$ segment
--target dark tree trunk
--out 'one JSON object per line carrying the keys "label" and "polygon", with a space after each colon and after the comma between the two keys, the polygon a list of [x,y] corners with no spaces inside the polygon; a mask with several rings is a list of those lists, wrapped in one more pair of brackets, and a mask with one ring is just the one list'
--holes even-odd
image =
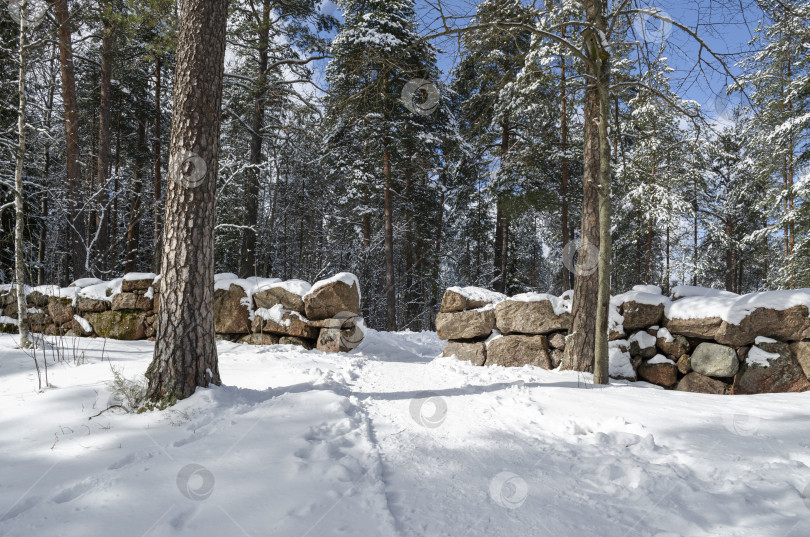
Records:
{"label": "dark tree trunk", "polygon": [[80,159],[76,86],[73,58],[70,17],[67,0],[52,0],[58,26],[58,37],[62,85],[62,97],[64,109],[66,145],[65,151],[66,159],[66,178],[68,193],[68,223],[70,242],[70,253],[74,279],[86,276],[86,251],[84,245],[86,225],[84,216],[81,211],[81,200],[82,173]]}
{"label": "dark tree trunk", "polygon": [[154,358],[147,371],[149,398],[154,401],[170,401],[191,396],[199,385],[220,384],[213,317],[215,199],[217,174],[227,11],[227,0],[180,0],[180,19],[177,45],[170,152],[169,178],[167,182],[163,239],[162,272]]}
{"label": "dark tree trunk", "polygon": [[386,330],[391,331],[396,330],[396,300],[393,233],[393,210],[392,187],[392,175],[390,158],[390,154],[387,148],[384,151],[383,158],[385,183],[384,198],[384,228],[385,235],[384,242],[385,264],[385,283],[386,287],[385,291],[386,301]]}
{"label": "dark tree trunk", "polygon": [[[561,101],[561,150],[563,154],[561,174],[560,194],[561,204],[561,237],[563,250],[571,239],[568,220],[569,216],[568,191],[569,177],[569,165],[567,157],[568,141],[567,98],[566,91],[567,87],[566,60],[564,54],[561,58],[561,77],[560,81]],[[562,290],[566,291],[572,288],[572,277],[573,275],[563,263],[561,268],[562,282]],[[565,26],[561,31],[562,38],[565,38]]]}
{"label": "dark tree trunk", "polygon": [[155,63],[155,83],[153,149],[154,155],[153,173],[154,189],[154,219],[153,242],[154,253],[153,264],[155,273],[160,273],[161,269],[161,199],[162,181],[161,158],[161,66],[161,60],[159,56]]}
{"label": "dark tree trunk", "polygon": [[253,120],[251,127],[250,158],[250,167],[247,175],[245,215],[240,258],[240,272],[243,277],[256,275],[256,228],[258,224],[258,207],[260,175],[260,167],[262,160],[263,131],[264,123],[266,87],[266,74],[268,59],[270,0],[263,0],[261,25],[259,27],[259,60],[256,92],[254,100]]}
{"label": "dark tree trunk", "polygon": [[145,143],[145,127],[143,123],[139,123],[137,133],[135,167],[133,178],[133,190],[130,209],[130,217],[127,230],[125,256],[125,272],[136,272],[137,253],[139,246],[140,234],[141,204],[143,175],[142,171],[143,163],[143,156],[146,150]]}
{"label": "dark tree trunk", "polygon": [[[600,127],[605,127],[607,118],[604,114],[600,87],[603,82],[602,75],[593,60],[598,57],[601,49],[593,35],[588,45],[597,50],[587,51],[591,61],[588,66],[589,83],[586,89],[584,111],[584,144],[583,153],[584,163],[581,238],[572,306],[573,324],[564,353],[562,368],[580,371],[593,371],[597,339],[607,334],[597,334],[598,297],[600,292],[597,258],[602,235],[600,229],[600,187],[603,183],[602,156],[605,148],[600,143]],[[604,22],[601,13],[601,2],[594,0],[585,1],[587,18],[592,23]]]}
{"label": "dark tree trunk", "polygon": [[112,58],[112,26],[105,17],[103,25],[100,72],[100,89],[97,160],[96,165],[96,178],[101,194],[98,198],[100,205],[98,215],[98,239],[96,248],[99,268],[105,272],[109,267],[108,258],[110,254],[109,249],[109,216],[107,209],[109,187],[108,183],[109,177],[111,142],[111,80]]}

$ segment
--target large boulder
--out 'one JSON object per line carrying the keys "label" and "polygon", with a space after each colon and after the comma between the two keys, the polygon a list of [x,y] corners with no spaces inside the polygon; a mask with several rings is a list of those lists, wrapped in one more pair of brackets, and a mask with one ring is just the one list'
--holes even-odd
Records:
{"label": "large boulder", "polygon": [[810,341],[800,341],[802,342],[791,343],[790,348],[808,379],[810,379]]}
{"label": "large boulder", "polygon": [[650,383],[669,388],[675,385],[678,379],[678,373],[676,364],[660,355],[658,355],[651,360],[641,363],[638,368],[638,374],[640,378]]}
{"label": "large boulder", "polygon": [[439,313],[436,318],[436,326],[438,337],[443,340],[452,339],[474,339],[487,336],[491,333],[495,326],[496,317],[495,310],[490,307],[480,309],[470,310],[452,313]]}
{"label": "large boulder", "polygon": [[146,273],[129,273],[124,276],[121,283],[121,290],[124,292],[130,292],[142,290],[143,291],[148,290],[152,285],[156,277],[156,274]]}
{"label": "large boulder", "polygon": [[632,301],[622,303],[621,309],[623,318],[623,326],[626,331],[644,329],[651,326],[658,325],[660,322],[664,312],[664,304],[645,304]]}
{"label": "large boulder", "polygon": [[359,284],[356,277],[349,273],[340,273],[327,280],[317,282],[303,298],[306,317],[311,320],[317,320],[335,317],[344,312],[360,314],[360,295]]}
{"label": "large boulder", "polygon": [[676,390],[685,392],[700,393],[723,395],[728,393],[728,385],[720,381],[700,374],[696,372],[691,372],[681,379],[678,383]]}
{"label": "large boulder", "polygon": [[692,370],[705,376],[726,378],[735,376],[739,368],[739,363],[736,352],[733,348],[715,343],[700,343],[691,356],[691,366]]}
{"label": "large boulder", "polygon": [[356,325],[349,329],[325,328],[320,329],[316,345],[317,349],[323,352],[329,352],[333,353],[342,352],[348,352],[357,347],[363,339],[363,334],[362,329]]}
{"label": "large boulder", "polygon": [[498,303],[495,307],[496,320],[497,328],[504,334],[528,334],[543,335],[558,331],[570,331],[572,323],[571,313],[564,312],[560,314],[555,313],[551,300],[524,301],[509,299]]}
{"label": "large boulder", "polygon": [[810,319],[807,306],[801,305],[782,310],[776,310],[768,308],[756,308],[743,318],[739,324],[733,324],[723,321],[714,337],[720,343],[737,347],[753,344],[758,336],[762,336],[783,341],[798,341],[810,337]]}
{"label": "large boulder", "polygon": [[89,313],[97,313],[106,311],[111,309],[111,302],[103,300],[84,297],[80,295],[78,298],[77,305],[80,312]]}
{"label": "large boulder", "polygon": [[90,324],[95,332],[98,336],[112,339],[127,340],[137,340],[145,338],[146,328],[146,314],[142,312],[126,311],[109,311],[100,313],[88,313],[83,316]]}
{"label": "large boulder", "polygon": [[[810,390],[810,383],[802,368],[787,343],[777,342],[775,343],[761,343],[751,349],[748,356],[747,367],[735,384],[734,393],[739,394],[802,392]],[[758,353],[757,348],[764,352],[766,359],[754,359]]]}
{"label": "large boulder", "polygon": [[256,308],[270,309],[279,303],[285,309],[301,313],[305,313],[305,307],[302,294],[306,294],[310,289],[309,284],[300,280],[290,280],[292,281],[275,284],[270,288],[254,293],[253,298]]}
{"label": "large boulder", "polygon": [[449,313],[461,311],[469,309],[475,309],[507,299],[506,295],[481,288],[473,287],[452,287],[447,289],[443,295],[440,312],[445,313]]}
{"label": "large boulder", "polygon": [[[126,310],[132,310],[149,311],[153,309],[153,300],[143,295],[132,292],[123,292],[114,295],[112,299],[111,308],[113,311]],[[79,308],[81,311],[81,306]]]}
{"label": "large boulder", "polygon": [[288,336],[309,339],[314,339],[318,337],[319,329],[310,325],[307,320],[297,312],[286,310],[277,305],[269,310],[261,309],[255,312],[252,327],[253,333],[271,333],[283,336]]}
{"label": "large boulder", "polygon": [[72,321],[75,313],[71,298],[57,297],[49,297],[48,307],[48,311],[53,322],[59,325]]}
{"label": "large boulder", "polygon": [[485,365],[487,353],[486,354],[487,347],[484,341],[475,342],[461,341],[448,341],[443,352],[443,356],[447,357],[455,355],[457,359],[467,361],[476,366],[480,366]]}
{"label": "large boulder", "polygon": [[670,333],[674,335],[680,335],[688,338],[692,338],[708,340],[713,340],[723,321],[720,317],[714,317],[698,319],[669,319],[665,317],[663,321],[663,326],[667,328]]}
{"label": "large boulder", "polygon": [[541,335],[532,336],[524,335],[506,335],[492,340],[488,343],[486,351],[486,365],[497,365],[515,367],[521,367],[525,365],[531,365],[546,369],[551,369],[551,359],[548,353],[548,342],[546,337]]}
{"label": "large boulder", "polygon": [[246,334],[250,333],[251,323],[248,308],[243,300],[247,298],[245,290],[239,285],[231,284],[228,290],[222,289],[215,290],[214,297],[214,318],[215,332],[219,334]]}

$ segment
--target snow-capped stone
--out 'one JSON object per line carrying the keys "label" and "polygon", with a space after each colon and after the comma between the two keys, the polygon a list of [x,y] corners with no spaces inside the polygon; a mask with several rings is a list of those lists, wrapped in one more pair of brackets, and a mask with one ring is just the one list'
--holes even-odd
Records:
{"label": "snow-capped stone", "polygon": [[461,287],[455,286],[447,289],[444,294],[442,299],[441,308],[441,313],[449,313],[461,311],[469,309],[476,309],[491,304],[495,304],[507,299],[507,296],[500,293],[477,287],[470,286],[466,287]]}
{"label": "snow-capped stone", "polygon": [[288,281],[271,284],[268,287],[254,293],[253,298],[256,308],[263,308],[268,309],[280,303],[283,308],[301,313],[305,313],[305,307],[303,297],[309,292],[311,288],[310,284],[302,280],[290,280]]}
{"label": "snow-capped stone", "polygon": [[359,283],[355,275],[350,273],[342,272],[326,280],[316,282],[311,289],[303,298],[305,312],[307,319],[317,320],[333,318],[345,312],[360,314],[360,303],[361,299]]}
{"label": "snow-capped stone", "polygon": [[124,292],[128,292],[140,290],[147,290],[153,283],[157,275],[153,273],[128,273],[122,278],[121,290]]}

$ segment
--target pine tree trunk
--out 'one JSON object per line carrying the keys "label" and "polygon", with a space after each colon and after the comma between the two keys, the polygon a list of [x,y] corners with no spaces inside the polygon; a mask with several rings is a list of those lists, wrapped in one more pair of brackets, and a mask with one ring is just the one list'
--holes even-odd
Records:
{"label": "pine tree trunk", "polygon": [[393,210],[392,187],[392,175],[390,157],[390,153],[386,147],[383,154],[384,166],[385,187],[384,196],[384,219],[385,237],[384,242],[385,264],[385,279],[386,287],[385,291],[386,299],[386,330],[391,331],[396,330],[396,301],[393,232]]}
{"label": "pine tree trunk", "polygon": [[167,182],[163,237],[162,274],[154,358],[147,372],[149,398],[154,401],[170,401],[190,396],[199,385],[220,384],[213,316],[215,199],[217,174],[227,11],[227,0],[180,0],[180,19],[177,45],[170,152],[169,178]]}
{"label": "pine tree trunk", "polygon": [[[37,251],[37,285],[44,285],[46,280],[45,275],[45,262],[47,242],[47,220],[49,209],[48,198],[49,196],[47,191],[43,191],[40,195],[40,217],[42,221],[39,235]],[[47,100],[45,115],[45,127],[47,131],[50,131],[55,88],[55,76],[52,59],[49,71],[50,73],[50,82],[48,87]],[[43,184],[50,184],[51,143],[46,138],[44,156]]]}
{"label": "pine tree trunk", "polygon": [[143,156],[146,150],[145,143],[145,127],[142,122],[138,124],[136,147],[135,167],[133,177],[133,190],[130,209],[129,222],[127,230],[125,253],[125,272],[132,272],[136,271],[137,254],[139,246],[140,236],[140,218],[143,174],[142,170],[143,164]]}
{"label": "pine tree trunk", "polygon": [[153,260],[154,272],[160,273],[161,267],[161,199],[162,181],[161,158],[161,71],[162,67],[161,58],[157,57],[155,64],[155,85],[154,108],[154,129],[153,136],[154,168],[153,172],[154,190],[154,221],[153,240],[154,256]]}
{"label": "pine tree trunk", "polygon": [[[567,157],[568,143],[567,93],[566,95],[567,86],[566,59],[564,55],[561,58],[561,76],[560,81],[561,103],[561,150],[563,154],[561,174],[560,194],[561,204],[561,228],[562,248],[564,249],[570,240],[570,235],[568,219],[569,217],[568,190],[569,178],[569,165]],[[572,274],[563,262],[561,269],[562,281],[562,292],[566,291],[572,288]],[[565,25],[561,31],[561,36],[565,39]]]}
{"label": "pine tree trunk", "polygon": [[[599,283],[600,273],[605,267],[599,240],[606,234],[600,232],[600,220],[609,215],[604,214],[605,205],[600,200],[600,186],[609,188],[609,183],[605,185],[601,167],[603,150],[609,148],[600,143],[600,126],[606,129],[600,87],[602,80],[595,63],[600,54],[599,41],[592,34],[588,42],[590,46],[588,72],[590,82],[586,88],[584,112],[584,146],[583,151],[584,163],[581,235],[572,307],[572,329],[567,341],[561,368],[590,372],[594,370],[594,362],[597,338],[597,314],[602,290]],[[600,11],[602,3],[595,0],[586,0],[587,21],[597,24],[603,20]],[[599,249],[598,263],[593,262]]]}
{"label": "pine tree trunk", "polygon": [[[598,291],[596,311],[596,324],[593,379],[595,384],[609,384],[609,377],[608,320],[609,320],[612,243],[611,228],[612,209],[611,200],[611,158],[608,131],[608,123],[610,118],[609,105],[610,70],[609,53],[599,45],[599,40],[593,40],[598,44],[595,48],[598,53],[598,70],[596,80],[598,85],[600,101],[599,136],[599,150],[600,154],[599,169],[599,228]],[[597,10],[596,27],[602,34],[607,30],[601,12]]]}
{"label": "pine tree trunk", "polygon": [[244,225],[253,229],[243,228],[240,261],[240,272],[243,277],[256,276],[256,228],[258,224],[258,206],[260,173],[259,169],[262,161],[263,130],[264,124],[266,85],[266,74],[268,59],[269,32],[270,24],[269,18],[270,10],[269,0],[263,0],[262,7],[262,17],[259,29],[259,59],[256,94],[254,100],[253,120],[251,127],[250,158],[250,167],[247,176]]}
{"label": "pine tree trunk", "polygon": [[111,81],[112,59],[112,27],[106,17],[103,24],[100,71],[100,88],[98,136],[98,148],[96,172],[96,178],[98,186],[102,193],[98,198],[101,205],[99,216],[99,227],[96,258],[103,272],[109,268],[108,258],[110,254],[109,249],[109,234],[108,217],[106,207],[109,197],[109,176],[111,137]]}
{"label": "pine tree trunk", "polygon": [[53,0],[57,22],[62,84],[62,96],[65,120],[66,156],[66,178],[68,193],[68,221],[73,278],[80,278],[86,276],[85,218],[81,211],[82,199],[82,173],[80,159],[76,86],[73,58],[70,17],[67,0]]}
{"label": "pine tree trunk", "polygon": [[16,150],[14,203],[15,209],[15,274],[17,305],[18,314],[19,344],[20,348],[30,348],[32,344],[30,337],[27,315],[27,303],[25,291],[25,260],[24,227],[23,168],[25,155],[26,137],[25,125],[27,103],[25,89],[25,84],[27,64],[26,49],[26,34],[27,0],[23,0],[19,6],[19,34],[18,109],[17,113],[18,143]]}

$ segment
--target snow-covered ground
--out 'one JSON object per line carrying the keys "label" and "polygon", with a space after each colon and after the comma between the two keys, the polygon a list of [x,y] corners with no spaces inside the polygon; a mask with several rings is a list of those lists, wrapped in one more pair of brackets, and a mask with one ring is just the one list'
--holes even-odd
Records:
{"label": "snow-covered ground", "polygon": [[665,391],[644,383],[615,382],[607,388],[593,388],[586,375],[535,369],[479,368],[438,356],[443,346],[433,333],[369,333],[361,346],[349,355],[332,355],[286,347],[252,347],[223,342],[218,345],[223,387],[202,390],[169,410],[135,415],[112,410],[96,415],[109,405],[113,366],[132,379],[144,372],[151,358],[152,343],[64,339],[68,360],[49,366],[50,387],[37,393],[33,359],[14,347],[14,337],[0,335],[0,535],[7,536],[359,536],[606,536],[731,536],[796,537],[810,535],[810,393],[728,397]]}

